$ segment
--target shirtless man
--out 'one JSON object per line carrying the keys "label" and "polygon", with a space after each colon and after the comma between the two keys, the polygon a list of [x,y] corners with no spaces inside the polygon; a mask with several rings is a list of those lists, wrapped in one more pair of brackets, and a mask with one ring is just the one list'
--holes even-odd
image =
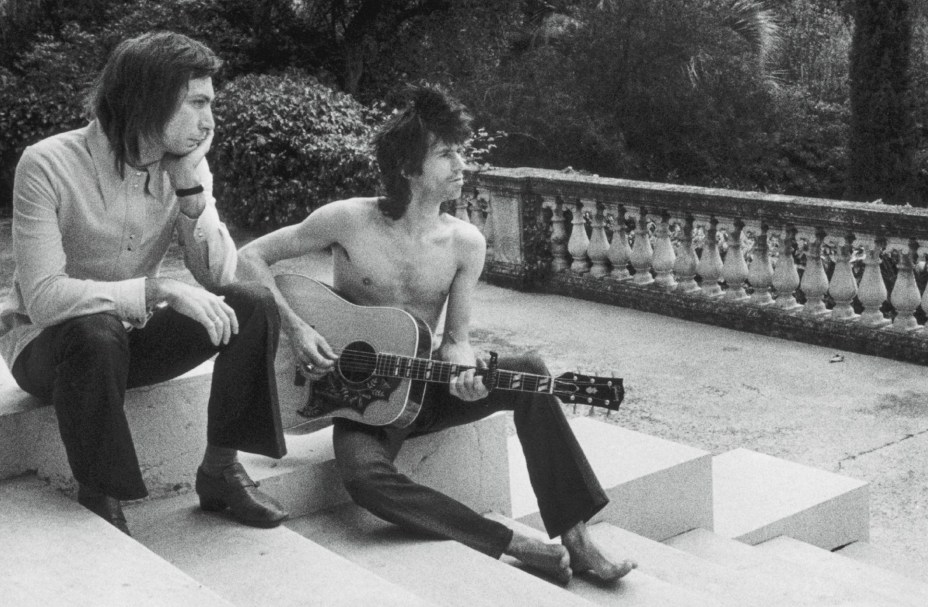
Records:
{"label": "shirtless man", "polygon": [[[496,558],[504,552],[566,585],[575,571],[610,584],[637,566],[630,560],[615,565],[591,541],[585,522],[609,502],[569,428],[557,397],[530,393],[490,392],[472,367],[452,380],[450,386],[429,385],[418,418],[407,428],[373,427],[337,418],[333,435],[336,459],[347,490],[356,502],[379,517],[410,530],[456,540]],[[475,227],[439,210],[442,203],[460,197],[463,181],[462,143],[469,134],[469,117],[462,106],[435,89],[415,89],[407,109],[394,115],[375,137],[376,156],[388,196],[377,198],[355,198],[330,203],[318,209],[301,223],[261,237],[240,250],[239,277],[264,282],[275,294],[285,330],[298,360],[307,366],[309,379],[316,380],[332,370],[337,357],[324,338],[294,313],[274,284],[270,265],[281,260],[331,248],[334,258],[334,288],[357,305],[388,306],[404,309],[435,328],[447,304],[444,331],[435,358],[471,367],[485,364],[477,360],[469,339],[473,295],[485,260],[485,239]],[[511,410],[545,525],[551,538],[560,536],[562,544],[546,544],[483,517],[447,495],[417,484],[397,472],[393,462],[405,438],[478,420],[500,410]],[[500,358],[499,368],[548,375],[546,367],[536,356]]]}

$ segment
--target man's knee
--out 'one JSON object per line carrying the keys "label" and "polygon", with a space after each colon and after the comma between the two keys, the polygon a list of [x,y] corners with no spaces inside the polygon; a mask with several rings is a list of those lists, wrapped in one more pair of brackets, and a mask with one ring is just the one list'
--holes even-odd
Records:
{"label": "man's knee", "polygon": [[114,356],[128,358],[128,339],[125,327],[118,318],[110,314],[101,313],[70,319],[62,324],[57,340],[60,359],[83,360],[89,362],[97,358]]}
{"label": "man's knee", "polygon": [[397,472],[392,465],[379,462],[348,466],[339,466],[344,486],[349,495],[355,503],[369,510],[376,507],[379,503],[385,486]]}
{"label": "man's knee", "polygon": [[265,286],[258,282],[238,282],[215,289],[215,293],[224,297],[227,304],[235,310],[240,322],[247,318],[257,314],[263,317],[269,316],[273,319],[277,318],[277,308],[273,293]]}
{"label": "man's knee", "polygon": [[511,363],[507,363],[506,368],[509,370],[538,375],[550,375],[547,367],[543,359],[537,352],[532,351],[514,358]]}

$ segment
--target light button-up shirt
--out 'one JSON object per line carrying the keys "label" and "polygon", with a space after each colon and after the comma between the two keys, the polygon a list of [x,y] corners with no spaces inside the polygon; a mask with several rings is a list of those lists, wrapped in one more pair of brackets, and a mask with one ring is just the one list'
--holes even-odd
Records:
{"label": "light button-up shirt", "polygon": [[225,226],[220,222],[212,193],[212,177],[205,159],[197,169],[207,203],[200,217],[192,219],[180,212],[177,199],[160,161],[140,170],[126,165],[123,176],[118,173],[109,142],[96,120],[84,128],[50,137],[26,149],[17,167],[14,183],[13,249],[15,265],[13,287],[8,297],[0,303],[0,353],[10,367],[23,348],[45,328],[79,316],[108,311],[130,325],[142,326],[147,319],[144,279],[156,276],[176,230],[186,264],[199,283],[216,287],[233,281],[236,264],[236,248]]}

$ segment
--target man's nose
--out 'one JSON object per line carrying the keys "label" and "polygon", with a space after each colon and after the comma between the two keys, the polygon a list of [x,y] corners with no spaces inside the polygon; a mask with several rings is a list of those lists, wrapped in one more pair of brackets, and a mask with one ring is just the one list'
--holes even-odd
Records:
{"label": "man's nose", "polygon": [[215,124],[211,108],[207,107],[201,115],[200,122],[200,128],[204,130],[213,130],[215,125]]}

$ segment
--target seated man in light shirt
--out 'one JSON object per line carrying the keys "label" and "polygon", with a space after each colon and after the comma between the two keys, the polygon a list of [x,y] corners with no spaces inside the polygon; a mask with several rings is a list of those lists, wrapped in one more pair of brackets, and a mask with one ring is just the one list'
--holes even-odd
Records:
{"label": "seated man in light shirt", "polygon": [[[78,502],[129,534],[120,502],[147,496],[124,410],[125,389],[157,383],[181,375],[216,354],[208,412],[206,451],[195,482],[202,509],[213,511],[230,509],[233,517],[246,525],[274,527],[288,516],[279,503],[258,490],[236,458],[238,449],[279,458],[285,454],[273,370],[280,318],[271,291],[258,284],[232,284],[237,264],[235,245],[219,219],[212,194],[212,176],[205,159],[214,135],[212,78],[222,61],[207,47],[181,34],[160,31],[124,41],[114,50],[87,99],[94,120],[84,128],[52,136],[26,149],[16,169],[13,198],[14,286],[0,306],[0,352],[21,388],[53,404],[70,466],[78,486]],[[159,276],[159,268],[176,231],[188,267],[202,287]]]}

